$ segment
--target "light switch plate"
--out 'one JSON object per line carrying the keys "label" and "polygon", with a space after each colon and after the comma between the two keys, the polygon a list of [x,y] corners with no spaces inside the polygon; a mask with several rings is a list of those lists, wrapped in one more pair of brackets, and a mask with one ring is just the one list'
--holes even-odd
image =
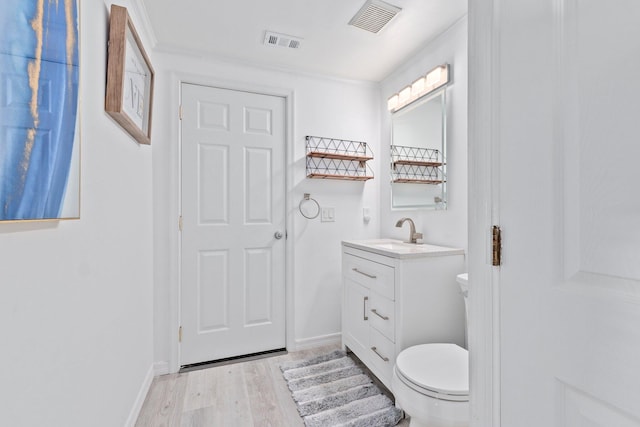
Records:
{"label": "light switch plate", "polygon": [[366,225],[367,224],[369,223],[371,219],[370,208],[368,207],[364,207],[363,210],[363,221]]}
{"label": "light switch plate", "polygon": [[323,207],[321,210],[321,222],[335,222],[335,208],[333,207]]}

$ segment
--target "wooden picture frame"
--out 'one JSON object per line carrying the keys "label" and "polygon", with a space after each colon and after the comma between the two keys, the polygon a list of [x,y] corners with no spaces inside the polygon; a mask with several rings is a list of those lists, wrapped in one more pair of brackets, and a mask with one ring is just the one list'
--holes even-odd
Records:
{"label": "wooden picture frame", "polygon": [[119,123],[139,144],[150,144],[154,77],[154,70],[125,7],[112,5],[110,15],[109,43],[108,48],[107,80],[105,100],[105,111]]}

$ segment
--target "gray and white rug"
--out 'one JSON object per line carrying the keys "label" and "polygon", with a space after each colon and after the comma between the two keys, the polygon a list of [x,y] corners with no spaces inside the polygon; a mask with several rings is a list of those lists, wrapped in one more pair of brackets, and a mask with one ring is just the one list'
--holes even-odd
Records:
{"label": "gray and white rug", "polygon": [[281,370],[304,421],[307,427],[393,427],[402,419],[402,411],[396,408],[393,403],[352,360],[341,349],[331,353],[303,360],[287,362],[281,366]]}

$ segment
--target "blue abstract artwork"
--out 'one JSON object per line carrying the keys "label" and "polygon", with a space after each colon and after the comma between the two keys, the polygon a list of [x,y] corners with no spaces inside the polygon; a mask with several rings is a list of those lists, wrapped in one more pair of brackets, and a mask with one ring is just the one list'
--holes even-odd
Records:
{"label": "blue abstract artwork", "polygon": [[79,180],[80,172],[78,107],[79,97],[79,30],[77,0],[2,0],[0,14],[0,221],[79,218]]}

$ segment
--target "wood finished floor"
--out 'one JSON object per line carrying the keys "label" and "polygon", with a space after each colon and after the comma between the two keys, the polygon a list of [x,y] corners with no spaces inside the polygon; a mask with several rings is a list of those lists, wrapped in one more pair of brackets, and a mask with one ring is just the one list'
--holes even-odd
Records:
{"label": "wood finished floor", "polygon": [[[304,423],[298,413],[279,367],[282,362],[310,357],[316,354],[322,354],[340,348],[336,345],[332,345],[275,356],[198,370],[184,373],[164,375],[154,379],[135,426],[138,427],[304,427]],[[402,420],[398,427],[408,427],[408,420]]]}

